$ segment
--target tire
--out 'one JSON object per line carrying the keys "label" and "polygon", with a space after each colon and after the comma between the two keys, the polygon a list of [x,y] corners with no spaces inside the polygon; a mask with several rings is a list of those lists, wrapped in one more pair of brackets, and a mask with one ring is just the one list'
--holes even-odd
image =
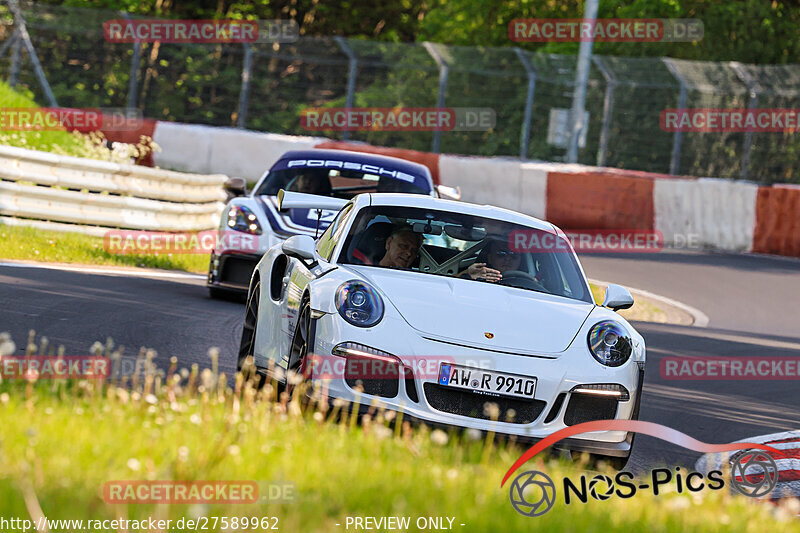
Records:
{"label": "tire", "polygon": [[258,310],[260,298],[260,281],[257,281],[253,286],[249,294],[245,312],[245,316],[239,350],[237,364],[237,370],[242,371],[245,361],[248,356],[254,355],[254,343],[256,335],[258,319]]}
{"label": "tire", "polygon": [[286,380],[287,389],[290,393],[293,388],[288,382],[289,374],[292,373],[303,375],[302,381],[306,380],[304,375],[306,358],[308,354],[311,341],[311,332],[310,301],[307,296],[302,299],[297,323],[290,346]]}

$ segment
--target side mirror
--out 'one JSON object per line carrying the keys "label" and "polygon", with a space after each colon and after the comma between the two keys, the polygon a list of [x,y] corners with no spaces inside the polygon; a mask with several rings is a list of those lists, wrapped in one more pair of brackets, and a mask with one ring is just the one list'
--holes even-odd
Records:
{"label": "side mirror", "polygon": [[232,197],[245,196],[246,194],[246,181],[244,178],[236,177],[232,177],[225,181],[223,185],[224,190]]}
{"label": "side mirror", "polygon": [[443,185],[436,185],[436,190],[440,198],[455,200],[461,200],[461,192],[460,187],[451,187]]}
{"label": "side mirror", "polygon": [[313,238],[307,235],[295,235],[285,240],[282,245],[282,251],[288,256],[297,258],[301,260],[314,260],[315,256],[315,242]]}
{"label": "side mirror", "polygon": [[611,284],[606,288],[604,300],[602,306],[610,308],[615,311],[622,309],[627,309],[633,306],[634,300],[632,296],[628,290],[620,285]]}

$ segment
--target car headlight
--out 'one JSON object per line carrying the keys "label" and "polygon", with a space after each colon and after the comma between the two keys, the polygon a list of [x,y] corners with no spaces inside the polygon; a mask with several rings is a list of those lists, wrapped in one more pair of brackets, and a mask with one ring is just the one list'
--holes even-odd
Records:
{"label": "car headlight", "polygon": [[617,322],[609,321],[605,321],[595,324],[590,330],[587,338],[589,350],[592,354],[601,364],[611,367],[617,367],[622,365],[630,358],[632,351],[632,341],[630,336],[626,329]]}
{"label": "car headlight", "polygon": [[262,229],[255,214],[248,207],[239,205],[234,205],[229,208],[228,215],[227,226],[233,230],[256,235],[262,234]]}
{"label": "car headlight", "polygon": [[356,280],[351,280],[340,285],[336,292],[335,299],[335,305],[340,315],[349,323],[359,327],[370,327],[375,325],[383,318],[384,310],[384,303],[375,289],[366,283]]}

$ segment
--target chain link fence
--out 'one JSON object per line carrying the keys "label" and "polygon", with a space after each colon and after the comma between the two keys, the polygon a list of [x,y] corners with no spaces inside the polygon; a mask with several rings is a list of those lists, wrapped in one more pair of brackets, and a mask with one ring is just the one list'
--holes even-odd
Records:
{"label": "chain link fence", "polygon": [[[565,160],[564,120],[571,106],[577,57],[534,53],[510,46],[503,48],[449,46],[432,43],[401,44],[342,38],[302,37],[295,43],[218,44],[110,43],[103,39],[102,22],[124,16],[117,11],[25,3],[20,6],[32,42],[57,104],[66,107],[127,107],[140,109],[148,118],[294,134],[321,134],[333,138],[428,151],[558,161]],[[663,173],[743,179],[764,182],[800,182],[800,143],[795,132],[709,133],[664,131],[659,121],[661,111],[670,108],[800,108],[800,65],[760,66],[655,58],[593,57],[587,94],[588,128],[580,144],[579,163]],[[496,112],[496,127],[487,131],[398,132],[394,131],[308,132],[301,127],[300,114],[305,107],[489,107]],[[32,59],[20,39],[12,12],[4,4],[0,10],[0,77],[32,92],[37,101],[49,105],[47,88],[37,79]]]}

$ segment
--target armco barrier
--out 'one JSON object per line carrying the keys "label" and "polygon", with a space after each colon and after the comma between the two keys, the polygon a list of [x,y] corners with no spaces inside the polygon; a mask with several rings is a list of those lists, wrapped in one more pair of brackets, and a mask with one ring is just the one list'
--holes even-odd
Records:
{"label": "armco barrier", "polygon": [[5,146],[0,146],[0,216],[17,218],[20,223],[39,221],[68,225],[74,231],[88,233],[87,228],[120,228],[165,231],[195,231],[211,229],[217,226],[226,195],[221,186],[228,176],[189,174],[80,158]]}

